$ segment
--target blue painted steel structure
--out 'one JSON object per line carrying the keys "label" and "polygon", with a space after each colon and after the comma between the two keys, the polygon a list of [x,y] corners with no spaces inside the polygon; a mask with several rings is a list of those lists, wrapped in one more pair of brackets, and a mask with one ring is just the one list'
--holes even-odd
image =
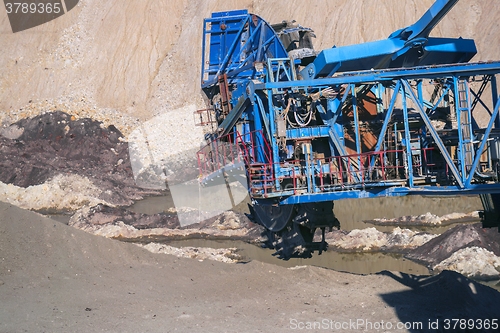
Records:
{"label": "blue painted steel structure", "polygon": [[415,24],[392,33],[388,39],[323,50],[317,55],[316,59],[301,72],[304,78],[310,79],[321,77],[330,76],[337,72],[364,70],[386,68],[394,68],[457,63],[470,61],[477,52],[474,41],[470,39],[456,38],[441,38],[429,37],[429,33],[450,9],[456,4],[459,0],[437,0],[429,9]]}
{"label": "blue painted steel structure", "polygon": [[[275,215],[292,219],[301,204],[311,211],[311,205],[349,198],[367,198],[384,196],[485,194],[500,193],[500,143],[499,98],[495,79],[500,70],[500,62],[468,63],[477,51],[473,40],[429,37],[430,31],[458,0],[437,0],[431,8],[413,25],[395,32],[385,40],[324,50],[318,53],[311,52],[312,30],[293,24],[270,25],[261,18],[244,10],[216,13],[205,20],[203,34],[202,87],[209,101],[207,112],[213,121],[208,145],[198,153],[203,184],[209,184],[231,166],[244,164],[250,194],[256,206],[277,205],[283,207]],[[336,222],[309,222],[308,226],[312,231],[317,227],[332,227]],[[295,207],[295,213],[290,215],[282,209],[287,206]]]}

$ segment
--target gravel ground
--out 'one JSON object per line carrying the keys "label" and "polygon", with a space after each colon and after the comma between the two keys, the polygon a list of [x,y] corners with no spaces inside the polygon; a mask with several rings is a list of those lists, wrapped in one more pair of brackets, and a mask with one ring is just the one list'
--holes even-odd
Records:
{"label": "gravel ground", "polygon": [[136,245],[96,236],[5,203],[0,202],[0,326],[1,332],[218,332],[289,332],[294,330],[321,331],[348,331],[375,332],[430,332],[443,331],[449,320],[455,318],[483,323],[497,317],[500,306],[500,293],[466,278],[458,273],[447,271],[432,277],[411,275],[385,271],[374,275],[355,275],[320,268],[303,266],[290,269],[253,261],[245,264],[231,264],[195,258],[180,258],[167,254],[153,253]]}

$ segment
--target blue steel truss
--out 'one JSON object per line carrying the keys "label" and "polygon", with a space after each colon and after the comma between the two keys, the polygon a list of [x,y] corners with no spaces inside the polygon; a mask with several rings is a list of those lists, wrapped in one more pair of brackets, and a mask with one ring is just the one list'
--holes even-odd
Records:
{"label": "blue steel truss", "polygon": [[[204,23],[202,87],[211,101],[211,109],[219,119],[217,127],[208,137],[211,142],[199,152],[202,182],[208,183],[237,161],[238,167],[244,164],[250,194],[254,200],[270,200],[284,204],[308,203],[353,198],[413,195],[444,195],[500,193],[500,105],[497,84],[500,62],[444,64],[341,72],[335,62],[317,57],[309,64],[289,56],[278,34],[261,18],[243,11],[213,13]],[[419,45],[439,19],[426,14],[416,24],[391,35],[389,44],[399,42],[406,32],[418,33],[411,38],[414,47]],[[476,51],[471,40],[452,40],[461,45],[455,55],[467,62]],[[428,39],[427,52],[444,52],[453,59],[453,52],[446,50],[449,40],[444,38],[442,46],[435,40]],[[456,1],[438,0],[439,16],[444,15]],[[327,69],[328,73],[309,71],[312,65]],[[402,41],[403,52],[409,52],[408,43]],[[354,61],[359,50],[347,56]],[[367,56],[373,57],[371,49]]]}
{"label": "blue steel truss", "polygon": [[[358,198],[382,196],[398,196],[410,194],[472,194],[500,192],[500,186],[495,175],[488,177],[479,169],[481,158],[486,158],[482,169],[491,169],[493,161],[487,157],[493,149],[497,149],[499,131],[493,127],[498,117],[500,103],[496,94],[488,102],[476,95],[485,105],[497,100],[485,127],[465,130],[465,126],[470,127],[472,122],[465,119],[474,119],[470,102],[460,106],[463,101],[458,89],[461,84],[465,89],[468,96],[472,95],[467,81],[473,79],[479,83],[485,77],[491,77],[500,72],[500,62],[459,65],[450,65],[364,72],[352,73],[331,78],[300,81],[269,82],[255,86],[256,91],[263,89],[269,97],[290,90],[302,91],[306,95],[315,92],[320,92],[328,87],[346,87],[344,94],[328,100],[327,107],[319,112],[326,119],[332,119],[331,125],[311,126],[287,130],[286,139],[313,140],[323,137],[331,139],[344,159],[354,160],[345,172],[353,176],[353,181],[346,181],[340,186],[327,188],[319,186],[317,180],[320,173],[326,174],[331,173],[329,165],[313,168],[319,160],[304,153],[307,162],[302,170],[294,170],[295,175],[306,175],[304,186],[293,186],[292,196],[290,190],[280,190],[280,183],[291,176],[289,163],[274,163],[275,192],[270,193],[269,188],[263,196],[282,198],[282,203],[298,203],[335,200],[345,198]],[[411,159],[415,154],[411,145],[405,145],[402,153],[407,157],[404,162],[407,176],[397,181],[374,181],[370,178],[362,179],[361,172],[371,172],[375,170],[374,162],[379,151],[385,159],[387,155],[383,148],[387,130],[390,124],[397,125],[402,120],[404,141],[410,142],[414,136],[409,123],[410,117],[424,125],[429,139],[443,160],[447,178],[445,182],[437,183],[437,180],[422,180],[422,175],[413,171],[414,163]],[[391,94],[388,106],[379,101],[383,111],[379,115],[382,123],[377,142],[372,151],[368,168],[362,171],[360,167],[362,155],[367,152],[362,151],[358,115],[356,108],[356,95],[352,93],[365,84],[378,91],[382,89]],[[457,125],[455,129],[457,142],[452,147],[444,142],[453,130],[439,130],[434,126],[429,114],[439,106],[445,95],[450,93],[450,86],[454,89],[453,104],[459,106],[452,112],[456,113]],[[341,113],[347,99],[352,99],[352,106],[354,111],[355,153],[348,156],[339,144],[341,140],[335,128],[336,121]],[[443,82],[447,85],[435,103],[425,99],[422,93],[424,81],[430,79],[434,82]],[[273,136],[271,143],[273,149],[274,161],[279,161],[279,145],[277,136]],[[400,108],[403,118],[395,121],[394,114],[397,99],[400,99]],[[273,98],[269,98],[269,109],[277,109],[272,104]],[[270,122],[274,122],[273,116],[278,112],[269,112]],[[456,157],[451,155],[450,148],[454,148]]]}

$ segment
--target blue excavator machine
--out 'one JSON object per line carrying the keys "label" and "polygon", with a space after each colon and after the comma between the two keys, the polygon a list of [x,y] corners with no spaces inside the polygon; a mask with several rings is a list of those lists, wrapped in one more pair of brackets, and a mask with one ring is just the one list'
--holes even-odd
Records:
{"label": "blue excavator machine", "polygon": [[[316,52],[312,44],[314,31],[287,20],[273,26],[257,15],[242,10],[213,13],[211,17],[204,20],[201,86],[208,102],[207,109],[195,112],[199,123],[206,126],[208,144],[198,152],[201,183],[206,187],[224,180],[245,179],[251,201],[251,216],[266,229],[268,245],[284,257],[294,256],[299,248],[308,253],[326,250],[325,231],[340,226],[333,212],[334,200],[414,195],[480,195],[485,210],[480,214],[484,227],[498,227],[500,219],[500,106],[496,76],[500,71],[500,62],[469,62],[477,52],[473,39],[429,37],[431,30],[459,0],[437,0],[416,23],[393,33],[385,40],[335,47]],[[313,241],[316,230],[322,230],[322,241]]]}

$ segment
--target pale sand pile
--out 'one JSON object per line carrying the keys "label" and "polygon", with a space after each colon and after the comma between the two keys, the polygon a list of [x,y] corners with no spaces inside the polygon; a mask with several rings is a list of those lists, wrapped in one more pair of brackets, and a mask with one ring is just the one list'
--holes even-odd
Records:
{"label": "pale sand pile", "polygon": [[373,227],[360,230],[358,228],[347,233],[335,233],[327,237],[329,245],[335,249],[346,251],[365,252],[372,252],[384,250],[394,251],[396,249],[411,249],[422,245],[437,236],[427,233],[417,232],[407,229],[395,228],[389,233],[379,231]]}
{"label": "pale sand pile", "polygon": [[0,181],[0,201],[7,202],[26,209],[52,211],[73,211],[79,209],[84,206],[93,206],[101,203],[110,204],[99,198],[102,192],[98,187],[91,182],[88,178],[73,174],[69,175],[64,175],[60,174],[49,180],[43,184],[30,186],[26,188],[19,187],[12,184],[5,184]]}
{"label": "pale sand pile", "polygon": [[[113,238],[126,240],[149,239],[184,239],[198,237],[206,238],[243,239],[249,239],[252,232],[256,228],[248,226],[248,220],[242,221],[235,212],[229,211],[222,214],[216,217],[209,215],[210,219],[205,220],[201,219],[202,223],[190,225],[182,228],[180,224],[176,228],[164,226],[144,228],[137,228],[132,225],[127,224],[113,216],[109,216],[102,214],[98,214],[90,217],[89,211],[95,209],[92,207],[83,207],[70,217],[69,225],[92,234],[109,238]],[[193,212],[195,221],[198,222],[199,212]],[[179,214],[182,209],[172,209],[171,212]]]}
{"label": "pale sand pile", "polygon": [[167,254],[182,258],[187,258],[196,259],[200,262],[206,260],[213,260],[226,263],[236,263],[241,261],[241,257],[236,253],[238,249],[232,248],[217,249],[205,247],[184,247],[180,248],[158,243],[149,243],[145,245],[138,245],[153,253]]}
{"label": "pale sand pile", "polygon": [[433,270],[437,273],[446,270],[452,270],[460,273],[468,277],[478,279],[496,279],[500,278],[500,257],[497,256],[492,252],[480,247],[468,247],[460,250],[452,254],[450,257],[433,267]]}
{"label": "pale sand pile", "polygon": [[429,212],[421,215],[415,216],[404,216],[396,218],[377,218],[367,222],[379,225],[403,225],[426,226],[424,225],[437,226],[452,223],[459,220],[479,220],[479,215],[478,211],[467,213],[461,213],[457,212],[446,214],[442,216],[438,216]]}

